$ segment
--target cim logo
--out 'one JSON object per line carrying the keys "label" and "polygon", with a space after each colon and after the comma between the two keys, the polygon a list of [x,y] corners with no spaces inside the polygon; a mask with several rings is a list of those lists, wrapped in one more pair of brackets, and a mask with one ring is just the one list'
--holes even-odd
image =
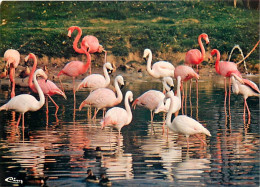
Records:
{"label": "cim logo", "polygon": [[23,184],[23,180],[18,180],[14,177],[9,177],[5,179],[6,182],[18,184],[20,183]]}

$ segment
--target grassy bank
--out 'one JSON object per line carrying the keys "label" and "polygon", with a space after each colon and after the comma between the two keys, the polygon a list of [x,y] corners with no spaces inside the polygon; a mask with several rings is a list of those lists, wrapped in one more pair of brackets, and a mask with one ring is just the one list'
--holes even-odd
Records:
{"label": "grassy bank", "polygon": [[[79,55],[74,52],[72,45],[73,40],[67,37],[67,28],[75,24],[83,29],[83,35],[95,35],[103,46],[107,49],[109,53],[119,57],[126,57],[131,53],[142,52],[145,48],[149,48],[155,53],[160,52],[164,53],[185,52],[192,48],[198,48],[197,39],[198,35],[204,32],[208,34],[210,39],[210,45],[207,49],[209,50],[215,48],[219,49],[221,53],[228,53],[236,43],[240,46],[246,55],[252,48],[259,38],[259,15],[258,10],[248,10],[238,4],[238,8],[233,8],[232,5],[224,1],[198,1],[147,2],[61,2],[63,1],[55,2],[2,2],[1,7],[1,22],[0,31],[1,35],[0,52],[2,57],[5,50],[11,48],[18,49],[22,55],[32,51],[39,56],[63,57],[68,58]],[[259,52],[254,52],[248,60],[254,64],[259,62]]]}

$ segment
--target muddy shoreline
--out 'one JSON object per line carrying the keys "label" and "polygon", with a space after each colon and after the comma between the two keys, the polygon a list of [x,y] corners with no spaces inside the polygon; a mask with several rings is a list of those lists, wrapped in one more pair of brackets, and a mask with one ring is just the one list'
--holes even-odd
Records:
{"label": "muddy shoreline", "polygon": [[[116,57],[112,55],[107,55],[107,61],[113,63],[117,70],[112,74],[112,79],[119,74],[123,75],[129,81],[138,79],[142,80],[146,80],[161,81],[155,79],[150,76],[146,70],[146,62],[142,58],[142,54],[131,54],[127,59],[122,57]],[[59,86],[59,80],[57,76],[60,70],[64,67],[67,62],[75,60],[80,60],[84,62],[86,61],[86,57],[83,54],[78,57],[73,57],[69,59],[61,58],[50,58],[48,57],[38,58],[38,63],[37,67],[40,68],[47,66],[48,70],[48,79],[52,81]],[[205,61],[199,66],[199,75],[201,76],[201,80],[206,80],[210,77],[214,77],[218,78],[221,77],[216,72],[214,66],[214,61],[209,61],[208,58],[209,54],[206,55]],[[156,54],[161,57],[153,56],[153,62],[166,59],[174,65],[175,67],[184,63],[185,53],[178,53],[169,55],[161,53],[162,54]],[[25,70],[26,65],[24,61],[25,55],[21,55],[21,60],[19,65],[16,71],[16,75],[15,80],[17,86],[26,87],[28,86],[28,77],[23,79],[18,77],[21,71]],[[92,73],[96,73],[103,74],[102,69],[102,65],[104,62],[104,54],[95,55],[95,53],[92,57]],[[64,85],[64,89],[72,89],[72,78],[67,76],[63,75],[60,78]],[[254,76],[259,76],[259,64],[252,70],[249,66],[248,68],[249,73]],[[6,77],[0,80],[0,85],[10,85],[9,76]],[[78,76],[76,80],[76,85],[90,73],[87,71],[85,74]],[[246,77],[244,68],[242,64],[239,65],[239,69],[242,73],[244,78]],[[3,59],[1,59],[0,67],[2,70],[4,66]],[[32,61],[27,64],[31,70],[33,63]]]}

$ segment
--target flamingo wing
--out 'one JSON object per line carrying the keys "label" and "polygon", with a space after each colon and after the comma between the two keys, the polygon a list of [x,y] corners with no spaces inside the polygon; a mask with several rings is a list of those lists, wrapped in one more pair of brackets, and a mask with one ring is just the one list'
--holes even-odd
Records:
{"label": "flamingo wing", "polygon": [[190,64],[196,64],[194,65],[200,64],[203,60],[203,58],[201,52],[197,49],[193,49],[189,50],[186,54],[185,59],[185,63]]}
{"label": "flamingo wing", "polygon": [[89,35],[85,36],[82,40],[82,47],[86,47],[84,48],[88,49],[89,54],[90,53],[93,53],[98,52],[99,48],[100,45],[98,40],[95,36]]}
{"label": "flamingo wing", "polygon": [[246,85],[251,88],[254,92],[259,93],[260,93],[260,91],[257,85],[253,82],[247,79],[243,79],[243,80],[245,84]]}
{"label": "flamingo wing", "polygon": [[14,110],[21,113],[24,113],[30,110],[31,111],[35,111],[39,109],[40,108],[39,103],[36,99],[36,98],[31,95],[27,94],[22,94],[12,98],[9,102],[5,104],[5,109],[8,110]]}
{"label": "flamingo wing", "polygon": [[110,109],[109,109],[106,114],[104,120],[105,124],[107,125],[111,124],[109,125],[120,125],[122,128],[122,126],[127,124],[128,120],[128,118],[126,110],[120,107],[114,107]]}
{"label": "flamingo wing", "polygon": [[72,77],[76,77],[81,74],[85,73],[86,72],[82,72],[84,68],[83,69],[84,65],[83,62],[79,61],[72,61],[67,64],[65,66],[59,73],[58,76],[61,74],[65,74]]}

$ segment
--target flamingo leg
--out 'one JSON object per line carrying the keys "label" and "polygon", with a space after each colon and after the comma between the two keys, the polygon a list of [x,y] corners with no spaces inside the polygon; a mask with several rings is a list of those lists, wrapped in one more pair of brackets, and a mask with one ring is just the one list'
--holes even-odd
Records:
{"label": "flamingo leg", "polygon": [[17,127],[18,127],[20,122],[21,116],[22,114],[20,112],[20,114],[17,121]]}
{"label": "flamingo leg", "polygon": [[99,110],[98,108],[95,112],[93,117],[92,120],[96,119],[96,116]]}
{"label": "flamingo leg", "polygon": [[226,81],[226,77],[224,77],[224,81],[225,93],[224,105],[225,111],[226,113],[226,104],[227,94]]}
{"label": "flamingo leg", "polygon": [[76,107],[76,102],[75,89],[75,77],[73,77],[73,88],[74,102],[74,110]]}
{"label": "flamingo leg", "polygon": [[24,130],[24,112],[22,115],[22,127]]}
{"label": "flamingo leg", "polygon": [[192,105],[191,98],[192,92],[191,94],[192,86],[192,80],[190,80],[190,86],[189,95],[190,109],[191,114],[190,114],[192,117]]}
{"label": "flamingo leg", "polygon": [[162,134],[164,134],[165,128],[165,122],[166,124],[165,117],[165,113],[163,113],[163,121],[162,130]]}
{"label": "flamingo leg", "polygon": [[12,72],[12,76],[11,74],[12,78],[12,82],[11,80],[12,87],[11,96],[12,99],[15,95],[15,78],[14,80],[15,72],[15,68],[12,68],[11,70]]}
{"label": "flamingo leg", "polygon": [[229,102],[228,100],[229,106],[229,115],[231,116],[230,104],[231,100],[230,102],[231,98],[231,78],[229,78]]}
{"label": "flamingo leg", "polygon": [[48,107],[48,97],[46,97],[46,114],[47,116],[49,112]]}
{"label": "flamingo leg", "polygon": [[153,119],[154,115],[153,111],[151,109],[151,121],[152,131],[154,131],[153,123]]}
{"label": "flamingo leg", "polygon": [[248,106],[246,99],[244,99],[244,102],[247,109],[248,115],[248,124],[250,124],[251,120],[251,113]]}
{"label": "flamingo leg", "polygon": [[185,114],[187,114],[187,92],[188,94],[187,89],[187,81],[185,84]]}
{"label": "flamingo leg", "polygon": [[[184,108],[183,110],[184,100],[184,89],[182,89],[182,107],[181,105],[182,109],[182,114],[184,114]],[[183,84],[183,83],[182,82],[182,84]]]}
{"label": "flamingo leg", "polygon": [[56,108],[55,114],[56,116],[59,109],[59,107],[56,103],[52,98],[52,97],[48,95],[48,96],[55,106]]}
{"label": "flamingo leg", "polygon": [[207,145],[205,141],[203,140],[202,139],[198,134],[195,134],[195,135],[203,144],[205,147]]}
{"label": "flamingo leg", "polygon": [[199,98],[198,94],[199,96],[198,87],[198,79],[196,79],[196,98],[197,104],[196,102],[197,114],[197,120],[198,118],[198,107],[199,102]]}
{"label": "flamingo leg", "polygon": [[244,125],[246,122],[245,117],[245,113],[246,105],[245,98],[244,101],[244,108],[243,115]]}

